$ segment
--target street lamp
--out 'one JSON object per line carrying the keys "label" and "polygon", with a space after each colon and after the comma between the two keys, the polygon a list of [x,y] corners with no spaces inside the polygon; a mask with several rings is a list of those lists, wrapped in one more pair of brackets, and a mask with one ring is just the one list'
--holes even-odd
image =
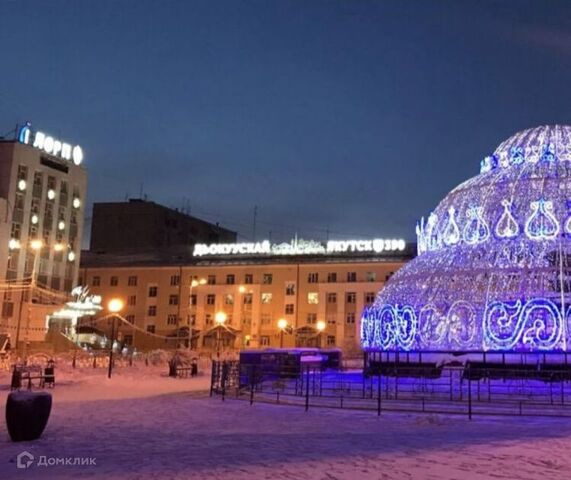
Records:
{"label": "street lamp", "polygon": [[207,280],[203,278],[199,279],[193,278],[190,285],[189,292],[190,300],[189,298],[189,302],[188,329],[188,336],[189,334],[188,343],[188,349],[191,350],[191,332],[192,330],[191,325],[191,321],[193,306],[193,295],[192,293],[194,288],[201,285],[205,285],[207,282]]}
{"label": "street lamp", "polygon": [[321,348],[321,333],[325,330],[326,326],[326,325],[325,321],[321,320],[318,320],[316,324],[316,328],[318,332],[317,336],[318,338],[318,348]]}
{"label": "street lamp", "polygon": [[283,342],[284,332],[287,328],[288,327],[288,323],[286,319],[282,318],[280,318],[277,323],[277,325],[280,330],[280,348],[283,348]]}
{"label": "street lamp", "polygon": [[217,331],[217,356],[219,359],[220,355],[221,332],[221,329],[224,325],[227,319],[227,315],[224,311],[220,311],[215,314],[215,322],[216,322],[218,326]]}
{"label": "street lamp", "polygon": [[124,301],[118,298],[114,298],[109,301],[108,305],[108,309],[112,316],[112,323],[111,344],[109,356],[108,378],[111,378],[113,361],[113,349],[115,338],[115,320],[118,313],[123,309],[124,305]]}

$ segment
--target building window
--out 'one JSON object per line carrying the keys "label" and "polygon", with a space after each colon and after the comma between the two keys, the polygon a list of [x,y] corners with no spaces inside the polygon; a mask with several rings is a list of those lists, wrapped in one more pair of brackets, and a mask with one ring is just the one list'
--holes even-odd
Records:
{"label": "building window", "polygon": [[169,295],[169,305],[178,305],[179,303],[179,296],[175,294],[173,295]]}
{"label": "building window", "polygon": [[211,314],[206,314],[205,317],[205,325],[211,325],[212,323],[212,318]]}
{"label": "building window", "polygon": [[147,325],[146,330],[148,331],[146,332],[153,333],[154,335],[155,331],[155,325]]}
{"label": "building window", "polygon": [[136,305],[136,296],[134,295],[132,295],[128,297],[128,304],[129,306],[133,306]]}
{"label": "building window", "polygon": [[327,323],[330,325],[335,325],[336,323],[336,315],[334,314],[329,314],[327,318]]}
{"label": "building window", "polygon": [[261,320],[261,324],[264,325],[269,325],[271,322],[271,314],[266,313],[262,313],[260,318]]}
{"label": "building window", "polygon": [[327,278],[327,282],[330,283],[336,283],[337,281],[337,273],[335,272],[329,272]]}
{"label": "building window", "polygon": [[231,285],[235,284],[235,275],[233,274],[228,274],[226,277],[226,284]]}
{"label": "building window", "polygon": [[244,305],[251,305],[253,300],[253,297],[252,293],[248,293],[244,295],[243,296],[243,301]]}
{"label": "building window", "polygon": [[355,304],[356,302],[356,293],[354,292],[348,292],[346,295],[346,303],[351,304]]}
{"label": "building window", "polygon": [[376,280],[376,272],[366,272],[366,278],[367,282],[375,282]]}
{"label": "building window", "polygon": [[261,296],[261,303],[263,304],[267,304],[271,303],[272,299],[272,293],[262,293]]}
{"label": "building window", "polygon": [[118,277],[116,276],[111,276],[110,279],[110,286],[117,286],[118,284]]}
{"label": "building window", "polygon": [[215,303],[215,294],[208,294],[206,297],[206,304],[209,305],[214,305]]}
{"label": "building window", "polygon": [[388,272],[390,273],[385,276],[385,281],[388,281],[394,273],[395,272]]}
{"label": "building window", "polygon": [[135,315],[131,314],[127,315],[125,316],[126,321],[132,324],[134,324],[135,320]]}
{"label": "building window", "polygon": [[245,274],[245,279],[244,283],[247,284],[253,284],[253,275],[251,274]]}
{"label": "building window", "polygon": [[152,317],[156,316],[157,311],[157,307],[154,305],[152,305],[148,307],[148,316]]}
{"label": "building window", "polygon": [[194,314],[190,315],[190,324],[191,326],[195,326],[196,324],[196,316],[197,315]]}
{"label": "building window", "polygon": [[318,279],[319,277],[318,273],[309,273],[308,276],[308,283],[318,283]]}
{"label": "building window", "polygon": [[347,272],[347,282],[355,282],[357,281],[357,277],[356,272]]}
{"label": "building window", "polygon": [[150,286],[148,290],[148,297],[157,297],[158,289],[158,287],[156,286]]}
{"label": "building window", "polygon": [[328,335],[327,338],[327,345],[330,346],[334,346],[335,344],[335,336]]}
{"label": "building window", "polygon": [[315,313],[308,313],[307,316],[307,323],[310,324],[316,324],[317,320],[317,314]]}
{"label": "building window", "polygon": [[346,323],[349,324],[354,324],[355,322],[355,313],[353,312],[349,312],[351,313],[347,313],[346,319]]}
{"label": "building window", "polygon": [[318,292],[308,292],[307,296],[307,300],[308,304],[318,304],[319,302],[319,296]]}
{"label": "building window", "polygon": [[264,273],[263,276],[262,283],[266,285],[268,285],[272,284],[273,280],[273,275],[268,273]]}
{"label": "building window", "polygon": [[177,315],[173,314],[169,314],[167,317],[167,324],[170,325],[177,325]]}
{"label": "building window", "polygon": [[327,303],[336,303],[337,301],[337,294],[333,292],[329,293],[327,293]]}
{"label": "building window", "polygon": [[180,275],[171,275],[170,280],[170,286],[178,286],[180,283]]}
{"label": "building window", "polygon": [[286,286],[286,295],[291,296],[291,295],[295,295],[295,284],[293,283],[287,283]]}
{"label": "building window", "polygon": [[269,346],[270,344],[270,337],[268,336],[260,336],[260,345],[263,346]]}
{"label": "building window", "polygon": [[366,292],[364,295],[364,303],[367,304],[371,304],[374,302],[375,298],[375,293],[373,292]]}
{"label": "building window", "polygon": [[225,294],[224,299],[224,303],[227,305],[233,305],[234,303],[234,295],[232,294]]}
{"label": "building window", "polygon": [[137,276],[129,276],[128,279],[128,286],[137,286]]}
{"label": "building window", "polygon": [[215,285],[216,283],[216,276],[214,275],[208,275],[207,280],[207,284],[210,285]]}
{"label": "building window", "polygon": [[190,305],[195,306],[197,305],[197,296],[196,294],[192,294],[190,297]]}
{"label": "building window", "polygon": [[285,314],[288,315],[294,314],[294,304],[286,304],[285,307]]}
{"label": "building window", "polygon": [[100,280],[101,280],[99,276],[95,276],[93,277],[92,278],[92,286],[100,286]]}

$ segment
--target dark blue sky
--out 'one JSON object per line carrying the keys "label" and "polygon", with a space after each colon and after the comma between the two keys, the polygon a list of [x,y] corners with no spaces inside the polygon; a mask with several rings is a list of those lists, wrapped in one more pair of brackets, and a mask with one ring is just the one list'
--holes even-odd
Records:
{"label": "dark blue sky", "polygon": [[513,132],[540,123],[571,123],[571,2],[519,1],[300,1],[62,1],[0,0],[0,134],[27,119],[36,127],[82,145],[89,171],[89,202],[117,200],[139,195],[141,182],[149,199],[175,207],[190,203],[191,213],[238,230],[245,239],[252,237],[252,206],[258,205],[258,237],[290,238],[296,230],[303,237],[323,238],[328,228],[332,237],[404,236],[413,239],[415,219],[428,213],[453,186],[478,172],[480,159]]}

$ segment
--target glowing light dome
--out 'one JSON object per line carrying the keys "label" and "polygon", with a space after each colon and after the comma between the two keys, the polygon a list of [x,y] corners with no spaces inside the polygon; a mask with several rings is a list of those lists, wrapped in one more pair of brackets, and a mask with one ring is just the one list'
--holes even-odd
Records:
{"label": "glowing light dome", "polygon": [[500,144],[494,153],[482,160],[480,174],[464,182],[451,191],[428,217],[417,224],[418,256],[396,273],[378,295],[373,305],[364,311],[361,326],[361,342],[364,349],[382,350],[459,351],[567,351],[571,338],[571,126],[539,126],[519,132]]}

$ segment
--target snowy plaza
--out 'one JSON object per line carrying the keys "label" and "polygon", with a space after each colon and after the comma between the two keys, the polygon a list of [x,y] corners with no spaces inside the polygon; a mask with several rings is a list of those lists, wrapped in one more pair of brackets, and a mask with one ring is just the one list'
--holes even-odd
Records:
{"label": "snowy plaza", "polygon": [[[384,414],[379,417],[370,412],[315,408],[306,412],[300,407],[254,403],[228,398],[224,401],[208,395],[209,375],[189,379],[169,379],[164,368],[148,367],[119,369],[109,381],[103,369],[66,371],[53,391],[54,405],[49,424],[41,439],[33,442],[10,443],[4,424],[0,428],[0,465],[3,479],[24,478],[63,479],[67,478],[212,479],[416,479],[536,479],[567,479],[571,461],[567,453],[571,447],[571,423],[565,419],[533,418],[480,417],[470,422],[464,416]],[[31,466],[27,469],[16,469],[16,456],[25,450],[33,454],[36,462],[41,458],[95,458],[95,466]],[[0,402],[5,402],[7,388],[2,388]],[[7,385],[9,378],[4,374],[1,385]]]}

